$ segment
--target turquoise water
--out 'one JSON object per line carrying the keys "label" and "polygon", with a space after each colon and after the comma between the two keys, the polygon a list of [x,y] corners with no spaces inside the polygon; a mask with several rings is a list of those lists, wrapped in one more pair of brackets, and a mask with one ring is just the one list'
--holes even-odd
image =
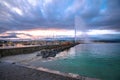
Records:
{"label": "turquoise water", "polygon": [[90,77],[97,78],[104,80],[120,80],[120,43],[106,43],[108,44],[104,43],[105,44],[101,43],[103,44],[80,44],[74,47],[67,51],[64,51],[64,52],[57,55],[58,57],[60,56],[62,57],[56,60],[43,62],[38,62],[40,61],[32,63],[32,65],[36,66],[40,66],[51,69],[58,70],[64,72],[76,73],[77,74]]}

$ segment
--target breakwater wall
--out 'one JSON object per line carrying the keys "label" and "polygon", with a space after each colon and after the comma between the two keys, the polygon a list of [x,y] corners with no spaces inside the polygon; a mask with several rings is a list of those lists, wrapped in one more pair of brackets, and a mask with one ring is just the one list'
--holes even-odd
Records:
{"label": "breakwater wall", "polygon": [[[62,50],[68,49],[78,44],[79,43],[72,43],[68,44],[56,45],[51,45],[37,46],[33,46],[25,47],[21,47],[7,48],[0,48],[0,57],[3,57],[13,55],[22,54],[26,54],[34,52],[39,51],[44,49],[45,51],[52,50],[57,50],[57,52],[64,51]],[[46,51],[44,54],[42,53],[43,58],[45,58],[46,57],[45,53],[46,55]]]}

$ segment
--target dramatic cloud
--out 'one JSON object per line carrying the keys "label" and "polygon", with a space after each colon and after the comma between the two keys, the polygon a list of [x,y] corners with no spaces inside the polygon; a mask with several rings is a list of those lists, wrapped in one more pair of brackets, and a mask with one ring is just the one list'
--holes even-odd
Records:
{"label": "dramatic cloud", "polygon": [[[88,29],[111,29],[120,30],[120,16],[120,0],[0,0],[0,33],[4,32],[8,30],[21,30],[38,28],[45,29],[51,28],[62,29],[73,29],[75,25],[75,17],[77,16],[83,21],[78,22],[78,23],[80,26],[76,26],[79,28],[81,26],[84,27],[84,26]],[[84,24],[84,25],[81,24],[85,23]]]}

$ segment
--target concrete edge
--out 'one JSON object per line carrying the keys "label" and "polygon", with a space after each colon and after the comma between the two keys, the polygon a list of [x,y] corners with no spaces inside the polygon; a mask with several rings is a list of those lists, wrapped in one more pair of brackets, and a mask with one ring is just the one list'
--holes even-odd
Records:
{"label": "concrete edge", "polygon": [[70,73],[66,73],[55,70],[53,70],[46,68],[40,67],[36,67],[28,65],[24,65],[18,64],[17,65],[25,67],[32,69],[35,69],[36,70],[45,72],[54,74],[59,75],[64,77],[68,77],[73,78],[80,80],[99,80],[101,79],[87,77],[78,75],[79,74]]}

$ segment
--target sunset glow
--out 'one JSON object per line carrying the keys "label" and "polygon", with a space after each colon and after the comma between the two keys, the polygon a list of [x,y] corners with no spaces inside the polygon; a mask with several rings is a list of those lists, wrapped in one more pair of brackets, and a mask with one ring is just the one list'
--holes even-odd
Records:
{"label": "sunset glow", "polygon": [[[69,37],[75,37],[75,31],[73,30],[69,30],[61,29],[57,30],[59,29],[33,29],[29,30],[21,30],[17,31],[19,30],[15,31],[7,31],[4,33],[0,35],[1,36],[9,36],[14,35],[18,38],[15,39],[35,39],[50,38],[54,38]],[[77,37],[80,37],[85,34],[89,36],[94,36],[95,35],[99,36],[99,35],[114,34],[120,34],[120,32],[118,32],[114,30],[89,30],[85,32],[81,31],[77,31],[76,34]]]}
{"label": "sunset glow", "polygon": [[0,36],[4,35],[5,36],[6,35],[7,37],[10,33],[11,34],[15,33],[18,38],[23,39],[39,39],[49,37],[47,38],[56,37],[60,36],[58,37],[63,36],[67,36],[74,37],[74,30],[66,30],[60,29],[62,30],[52,29],[45,29],[47,30],[39,29],[35,29],[31,30],[27,30],[15,31],[8,31],[3,34],[0,35]]}
{"label": "sunset glow", "polygon": [[118,34],[120,33],[114,30],[90,30],[86,33],[89,35],[98,35],[111,34]]}

